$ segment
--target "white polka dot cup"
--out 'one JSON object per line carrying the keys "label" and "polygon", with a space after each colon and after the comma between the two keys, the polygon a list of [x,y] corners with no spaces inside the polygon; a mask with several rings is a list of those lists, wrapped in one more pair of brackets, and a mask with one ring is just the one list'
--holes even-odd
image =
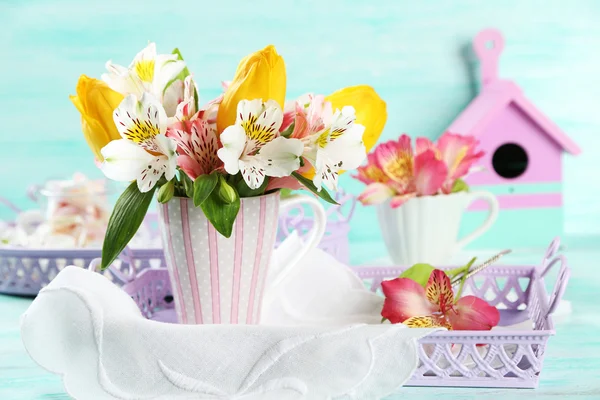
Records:
{"label": "white polka dot cup", "polygon": [[322,205],[313,197],[299,195],[281,200],[277,192],[269,195],[241,199],[241,206],[230,238],[225,238],[211,225],[200,208],[195,207],[192,200],[187,198],[175,198],[159,207],[162,236],[166,260],[173,291],[178,322],[185,324],[256,324],[260,321],[261,305],[271,258],[275,243],[280,209],[306,203],[312,208],[315,222],[310,232],[305,237],[305,245],[284,268],[279,268],[276,277],[270,277],[270,282],[281,282],[305,254],[318,245],[325,231],[326,215]]}

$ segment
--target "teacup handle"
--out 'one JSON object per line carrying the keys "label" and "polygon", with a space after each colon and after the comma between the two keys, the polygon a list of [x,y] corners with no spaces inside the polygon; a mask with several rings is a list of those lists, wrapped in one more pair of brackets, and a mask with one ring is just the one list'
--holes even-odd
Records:
{"label": "teacup handle", "polygon": [[309,251],[318,246],[325,233],[327,218],[325,210],[321,203],[315,197],[304,195],[295,195],[281,201],[280,206],[280,213],[284,213],[286,209],[303,204],[309,205],[313,211],[313,224],[309,232],[303,236],[304,243],[304,247],[294,255],[292,259],[283,267],[281,268],[273,278],[269,287],[269,291],[273,290],[285,280],[298,263]]}
{"label": "teacup handle", "polygon": [[489,205],[489,212],[485,221],[477,228],[472,232],[457,242],[457,248],[462,248],[483,234],[491,227],[498,217],[499,209],[499,204],[497,198],[492,193],[484,191],[476,191],[470,193],[470,200],[469,204],[478,199],[486,201]]}

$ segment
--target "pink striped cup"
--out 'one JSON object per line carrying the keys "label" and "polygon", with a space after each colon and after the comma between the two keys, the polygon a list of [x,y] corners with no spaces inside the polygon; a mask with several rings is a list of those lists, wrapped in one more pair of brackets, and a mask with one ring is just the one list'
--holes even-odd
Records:
{"label": "pink striped cup", "polygon": [[216,231],[199,208],[195,207],[190,198],[175,198],[159,207],[161,229],[166,261],[173,288],[176,312],[179,323],[188,324],[257,324],[260,320],[261,304],[271,257],[276,239],[279,209],[305,202],[312,208],[315,215],[315,223],[302,250],[271,280],[281,282],[289,271],[309,250],[318,245],[325,231],[326,217],[323,207],[315,198],[306,196],[295,196],[280,201],[280,194],[276,192],[268,195],[241,199],[241,206],[230,238],[226,238]]}

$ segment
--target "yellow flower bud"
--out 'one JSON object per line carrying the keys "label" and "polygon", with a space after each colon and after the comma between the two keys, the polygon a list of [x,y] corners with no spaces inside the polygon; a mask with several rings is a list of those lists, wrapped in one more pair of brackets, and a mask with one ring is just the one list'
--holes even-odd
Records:
{"label": "yellow flower bud", "polygon": [[99,80],[87,77],[86,75],[81,75],[76,88],[76,95],[69,97],[82,116],[82,130],[88,145],[99,161],[103,160],[100,150],[111,141],[121,139],[113,119],[113,113],[125,96],[109,88],[107,84]]}
{"label": "yellow flower bud", "polygon": [[286,74],[284,61],[272,44],[263,49],[245,57],[239,64],[233,80],[225,93],[219,108],[217,118],[217,126],[219,133],[235,123],[238,103],[242,100],[262,99],[263,101],[272,100],[276,101],[283,109],[285,100],[286,84]]}

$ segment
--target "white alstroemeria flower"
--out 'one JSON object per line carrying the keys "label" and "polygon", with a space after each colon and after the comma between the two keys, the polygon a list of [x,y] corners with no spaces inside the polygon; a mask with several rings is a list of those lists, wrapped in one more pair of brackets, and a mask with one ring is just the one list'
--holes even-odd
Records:
{"label": "white alstroemeria flower", "polygon": [[261,99],[251,100],[243,100],[238,103],[237,110],[237,118],[235,124],[226,128],[221,134],[220,139],[223,146],[217,153],[219,158],[223,161],[225,170],[230,174],[234,175],[241,171],[244,180],[251,189],[259,188],[263,184],[265,176],[278,177],[289,176],[300,167],[300,159],[304,146],[300,140],[294,139],[287,139],[279,135],[279,129],[283,120],[283,113],[278,103],[270,99],[264,104]]}
{"label": "white alstroemeria flower", "polygon": [[128,95],[114,112],[113,117],[119,132],[123,139],[112,141],[100,150],[105,160],[100,168],[108,178],[118,181],[128,181],[137,180],[138,188],[142,192],[146,192],[152,189],[164,174],[167,180],[173,179],[177,167],[176,146],[175,141],[165,135],[167,128],[167,117],[164,109],[158,100],[148,93],[144,93],[139,102],[135,95]]}
{"label": "white alstroemeria flower", "polygon": [[151,93],[165,105],[167,115],[173,116],[178,103],[183,98],[184,84],[180,79],[174,82],[165,90],[167,84],[175,79],[180,72],[185,68],[185,63],[174,54],[157,54],[155,43],[149,43],[147,47],[138,53],[128,68],[114,64],[110,60],[105,64],[108,72],[102,75],[102,80],[106,82],[110,88],[126,96],[132,94],[139,98],[146,92]]}
{"label": "white alstroemeria flower", "polygon": [[322,115],[324,126],[320,131],[303,139],[307,150],[303,156],[315,167],[315,174],[312,181],[320,192],[322,185],[333,191],[337,190],[338,175],[340,170],[351,170],[360,166],[366,156],[366,149],[362,139],[365,127],[355,123],[355,111],[353,107],[347,106],[340,110],[336,110],[331,117],[326,112]]}

